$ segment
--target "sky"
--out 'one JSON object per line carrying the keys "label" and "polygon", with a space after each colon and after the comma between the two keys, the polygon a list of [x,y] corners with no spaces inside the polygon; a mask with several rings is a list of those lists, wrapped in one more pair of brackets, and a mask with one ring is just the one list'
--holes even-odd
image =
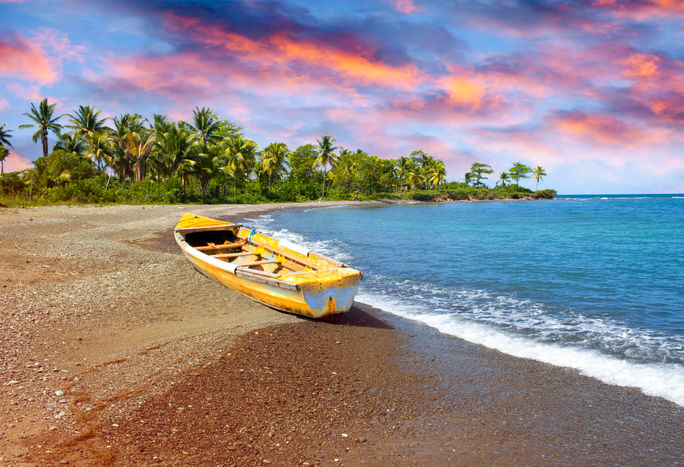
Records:
{"label": "sky", "polygon": [[[394,159],[420,149],[447,163],[447,181],[461,180],[473,162],[489,163],[495,171],[488,184],[517,161],[544,168],[548,174],[538,188],[555,188],[560,193],[684,193],[684,0],[590,0],[568,1],[477,0],[219,1],[0,0],[0,122],[12,130],[13,151],[5,162],[5,170],[25,169],[41,154],[40,145],[31,141],[32,130],[18,130],[32,104],[47,97],[60,114],[71,114],[78,105],[92,105],[109,118],[123,113],[166,114],[175,120],[191,120],[194,107],[211,107],[219,116],[243,127],[246,135],[262,147],[281,140],[292,149],[331,134],[340,146]],[[522,185],[536,188],[529,179]]]}

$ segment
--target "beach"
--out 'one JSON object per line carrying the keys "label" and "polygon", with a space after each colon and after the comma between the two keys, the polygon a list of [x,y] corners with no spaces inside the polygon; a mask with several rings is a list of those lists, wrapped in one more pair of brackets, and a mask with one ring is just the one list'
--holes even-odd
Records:
{"label": "beach", "polygon": [[197,273],[182,256],[172,237],[173,227],[184,211],[236,220],[277,209],[326,205],[310,203],[291,205],[50,207],[0,209],[0,271],[1,335],[0,462],[12,464],[184,464],[273,465],[616,464],[670,465],[684,460],[684,409],[669,401],[644,395],[635,389],[607,385],[572,370],[511,356],[441,334],[431,328],[358,303],[350,312],[332,321],[314,321],[271,310]]}

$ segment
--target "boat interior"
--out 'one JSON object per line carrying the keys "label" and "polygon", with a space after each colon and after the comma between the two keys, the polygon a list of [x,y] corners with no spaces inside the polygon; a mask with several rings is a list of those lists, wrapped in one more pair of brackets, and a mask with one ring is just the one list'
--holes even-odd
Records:
{"label": "boat interior", "polygon": [[213,229],[191,228],[178,230],[184,237],[186,242],[195,249],[222,261],[237,265],[241,272],[254,272],[258,274],[276,278],[282,275],[312,270],[311,266],[303,261],[299,261],[295,258],[288,258],[280,252],[276,252],[250,241],[249,236],[245,238],[239,235],[241,226],[236,224]]}

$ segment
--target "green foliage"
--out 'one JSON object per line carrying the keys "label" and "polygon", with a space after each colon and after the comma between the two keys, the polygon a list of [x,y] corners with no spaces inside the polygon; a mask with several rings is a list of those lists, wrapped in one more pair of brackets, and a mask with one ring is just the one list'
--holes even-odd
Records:
{"label": "green foliage", "polygon": [[519,185],[519,180],[522,179],[529,178],[530,174],[532,173],[532,169],[528,166],[519,162],[515,162],[512,167],[509,171],[509,174],[512,179],[516,181],[516,185]]}
{"label": "green foliage", "polygon": [[481,181],[487,179],[487,175],[493,173],[493,170],[489,164],[476,162],[472,164],[469,174],[474,181],[473,186],[478,187],[483,187],[486,185]]}
{"label": "green foliage", "polygon": [[[0,179],[0,194],[3,200],[11,198],[16,202],[41,203],[175,203],[190,202],[223,203],[299,202],[320,199],[412,199],[424,201],[553,197],[553,190],[534,192],[518,186],[519,178],[528,178],[532,170],[520,162],[499,177],[501,185],[488,190],[483,182],[493,171],[488,164],[475,162],[466,175],[466,183],[446,183],[446,168],[444,162],[419,149],[396,159],[385,159],[358,149],[354,151],[334,146],[335,140],[331,135],[322,136],[315,144],[305,144],[292,151],[282,142],[271,143],[262,151],[243,134],[240,126],[221,119],[209,108],[195,108],[192,122],[174,122],[164,115],[155,114],[150,121],[137,114],[124,114],[111,118],[112,128],[106,127],[100,111],[91,106],[80,106],[69,115],[68,133],[60,135],[59,117],[54,114],[54,105],[44,100],[37,106],[32,103],[31,114],[26,114],[35,124],[20,126],[38,128],[33,140],[41,139],[45,155],[35,161],[35,167]],[[6,157],[10,134],[3,124],[0,128],[0,162]],[[60,136],[51,153],[46,148],[48,131]],[[547,173],[538,166],[533,175],[538,183]],[[506,185],[510,175],[516,182],[516,186]]]}
{"label": "green foliage", "polygon": [[29,191],[25,181],[20,172],[13,172],[5,175],[0,179],[0,194],[12,197],[23,195]]}
{"label": "green foliage", "polygon": [[535,192],[539,198],[546,199],[552,199],[557,193],[557,191],[552,189],[545,189],[543,190],[539,190],[535,191]]}

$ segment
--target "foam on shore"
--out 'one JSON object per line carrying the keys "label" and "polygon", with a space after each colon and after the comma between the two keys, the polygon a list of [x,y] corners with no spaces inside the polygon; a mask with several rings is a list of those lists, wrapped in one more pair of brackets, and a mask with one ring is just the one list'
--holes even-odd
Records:
{"label": "foam on shore", "polygon": [[[677,363],[681,350],[679,343],[666,341],[653,331],[629,329],[603,318],[588,318],[579,316],[563,319],[545,312],[543,305],[512,297],[494,296],[483,290],[455,290],[442,288],[412,281],[395,282],[391,279],[369,274],[360,289],[356,300],[396,315],[424,323],[442,332],[516,357],[532,359],[558,366],[576,369],[583,375],[591,377],[608,384],[639,388],[644,394],[661,397],[684,407],[684,365]],[[347,262],[354,262],[349,246],[339,239],[312,241],[285,228],[272,229],[274,218],[268,215],[258,217],[255,223],[270,235],[304,245],[313,250]],[[626,358],[630,354],[636,358]]]}
{"label": "foam on shore", "polygon": [[390,296],[369,293],[361,291],[357,297],[359,301],[412,320],[422,322],[442,332],[516,357],[533,359],[558,366],[577,369],[583,375],[592,377],[609,384],[638,388],[645,394],[664,398],[684,407],[684,369],[681,365],[655,363],[641,364],[605,355],[590,349],[539,342],[532,339],[506,332],[489,325],[462,319],[452,314],[440,313],[436,314],[427,312],[415,306],[408,305]]}

